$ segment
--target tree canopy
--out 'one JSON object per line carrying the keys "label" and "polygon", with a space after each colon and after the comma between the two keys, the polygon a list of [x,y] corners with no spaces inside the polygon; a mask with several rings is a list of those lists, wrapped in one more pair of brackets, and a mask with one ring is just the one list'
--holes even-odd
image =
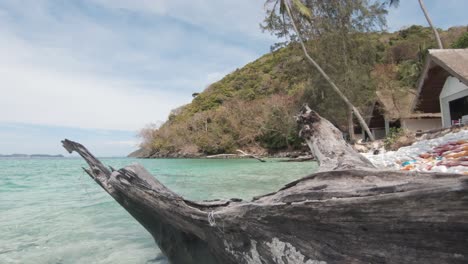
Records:
{"label": "tree canopy", "polygon": [[[192,100],[190,104],[181,107],[171,113],[168,121],[158,128],[150,127],[142,131],[143,141],[142,145],[147,151],[145,156],[187,156],[233,152],[238,148],[257,153],[264,151],[292,150],[301,149],[301,141],[298,137],[294,116],[299,110],[302,104],[306,102],[343,131],[347,130],[346,108],[317,73],[313,74],[313,68],[305,59],[299,46],[293,42],[246,65],[232,72],[219,81],[212,84]],[[429,27],[413,26],[395,33],[377,32],[357,33],[353,36],[351,49],[356,50],[348,58],[348,63],[352,66],[359,63],[359,67],[346,74],[339,70],[344,68],[341,60],[334,61],[329,59],[339,55],[332,54],[330,45],[334,45],[332,38],[311,40],[306,43],[310,49],[338,81],[343,83],[347,80],[352,90],[354,84],[362,85],[356,96],[352,91],[345,91],[364,113],[373,99],[376,89],[398,90],[396,94],[405,94],[415,86],[427,49],[437,47]],[[458,27],[441,32],[442,39],[450,46],[466,32],[466,27]],[[366,98],[358,98],[359,94]]]}
{"label": "tree canopy", "polygon": [[453,43],[451,47],[457,49],[463,49],[468,48],[468,32],[465,32],[462,36]]}

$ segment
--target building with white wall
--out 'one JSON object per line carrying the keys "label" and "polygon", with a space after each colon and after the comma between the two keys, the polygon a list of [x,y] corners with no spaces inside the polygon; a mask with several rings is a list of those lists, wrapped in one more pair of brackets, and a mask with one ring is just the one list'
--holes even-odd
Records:
{"label": "building with white wall", "polygon": [[402,119],[402,126],[410,130],[416,131],[420,130],[422,131],[444,127],[449,127],[453,124],[458,123],[464,116],[468,115],[468,49],[445,49],[441,50],[429,50],[427,61],[424,69],[418,84],[417,93],[411,108],[411,115],[407,118]]}
{"label": "building with white wall", "polygon": [[403,95],[387,89],[378,89],[376,93],[376,99],[365,113],[366,121],[371,131],[376,139],[385,138],[389,133],[391,127],[400,127],[413,132],[422,132],[437,129],[444,127],[449,127],[454,123],[458,122],[464,116],[468,121],[468,49],[445,49],[441,50],[430,50],[421,76],[418,83],[417,90]]}
{"label": "building with white wall", "polygon": [[455,122],[459,121],[464,115],[468,115],[468,86],[455,77],[448,77],[445,83],[441,93],[439,97],[440,101],[440,105],[442,118],[442,127],[450,127]]}

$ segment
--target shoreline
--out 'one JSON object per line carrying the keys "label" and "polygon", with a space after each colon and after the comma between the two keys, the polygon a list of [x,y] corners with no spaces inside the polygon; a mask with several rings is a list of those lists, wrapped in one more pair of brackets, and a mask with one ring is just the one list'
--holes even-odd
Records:
{"label": "shoreline", "polygon": [[[154,154],[144,153],[144,150],[140,149],[131,153],[127,156],[128,158],[149,159],[249,159],[252,157],[247,157],[243,155],[232,153],[225,153],[210,155],[199,153],[194,154],[192,153],[165,153],[167,154],[156,153]],[[287,151],[283,152],[279,152],[272,154],[263,154],[251,153],[261,158],[272,159],[286,159],[307,158],[311,156],[310,152],[302,151]],[[147,155],[140,155],[145,154]]]}

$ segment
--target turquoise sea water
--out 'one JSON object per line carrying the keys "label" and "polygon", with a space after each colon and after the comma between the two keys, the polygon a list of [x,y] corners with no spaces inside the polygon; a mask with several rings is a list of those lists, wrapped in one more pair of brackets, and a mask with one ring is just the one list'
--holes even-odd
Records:
{"label": "turquoise sea water", "polygon": [[[122,208],[82,171],[81,167],[86,165],[83,160],[78,159],[0,159],[0,263],[114,263],[164,263],[151,236]],[[198,200],[220,198],[238,198],[249,199],[254,196],[277,190],[286,183],[312,173],[316,167],[316,163],[287,163],[271,161],[266,163],[261,163],[255,160],[164,159],[152,160],[120,159],[101,159],[106,164],[118,168],[136,162],[141,163],[166,186],[189,199]]]}

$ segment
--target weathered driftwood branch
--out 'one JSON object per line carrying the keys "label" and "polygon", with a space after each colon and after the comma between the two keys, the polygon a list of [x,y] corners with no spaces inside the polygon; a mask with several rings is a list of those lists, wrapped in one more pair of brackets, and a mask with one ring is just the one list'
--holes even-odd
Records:
{"label": "weathered driftwood branch", "polygon": [[298,116],[297,121],[301,127],[300,134],[306,141],[313,154],[319,163],[320,167],[320,171],[334,170],[351,169],[357,168],[362,169],[375,169],[374,165],[366,158],[354,150],[352,146],[347,143],[344,139],[342,133],[327,120],[323,118],[313,111],[306,105],[305,105]]}
{"label": "weathered driftwood branch", "polygon": [[240,156],[237,154],[217,154],[215,155],[210,155],[205,157],[208,159],[222,159],[235,158]]}
{"label": "weathered driftwood branch", "polygon": [[[233,263],[279,263],[283,264],[368,263],[468,263],[468,175],[432,173],[410,173],[395,171],[379,171],[372,168],[367,161],[352,153],[329,123],[307,109],[300,117],[303,132],[323,167],[339,169],[334,171],[324,170],[288,184],[277,192],[258,197],[249,202],[234,200],[205,202],[189,201],[167,189],[140,165],[132,165],[114,172],[107,168],[80,144],[67,140],[62,141],[68,152],[76,151],[85,159],[90,168],[84,170],[152,234],[160,248],[172,263]],[[351,159],[343,158],[343,155],[352,155]]]}
{"label": "weathered driftwood branch", "polygon": [[285,160],[280,160],[280,162],[303,162],[310,161],[314,161],[317,159],[312,155],[309,155],[305,156],[301,156],[296,158],[292,158]]}
{"label": "weathered driftwood branch", "polygon": [[235,150],[243,155],[241,156],[243,156],[259,160],[261,162],[266,162],[266,161],[255,155],[251,154],[249,154],[239,149],[237,150]]}

